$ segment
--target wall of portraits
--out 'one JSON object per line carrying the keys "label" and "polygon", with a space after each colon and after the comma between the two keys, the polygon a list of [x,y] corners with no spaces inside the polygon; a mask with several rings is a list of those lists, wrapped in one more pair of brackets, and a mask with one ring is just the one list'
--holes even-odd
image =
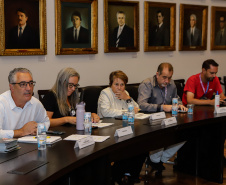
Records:
{"label": "wall of portraits", "polygon": [[[74,67],[80,74],[81,78],[79,83],[81,86],[96,85],[104,85],[108,84],[108,79],[110,72],[121,69],[129,76],[129,83],[138,83],[148,77],[152,76],[156,73],[157,67],[161,62],[169,62],[173,65],[174,69],[173,79],[183,79],[187,80],[191,75],[201,72],[201,65],[203,61],[209,58],[213,58],[219,65],[218,76],[226,76],[225,70],[226,66],[225,60],[226,54],[224,46],[216,45],[217,32],[220,28],[220,18],[221,14],[225,15],[225,9],[215,9],[216,15],[212,21],[212,7],[226,7],[226,1],[198,0],[196,1],[184,0],[182,4],[207,6],[208,13],[207,20],[207,40],[206,50],[185,50],[179,51],[180,33],[180,8],[181,2],[176,0],[168,1],[162,0],[158,2],[175,4],[176,15],[174,19],[175,21],[175,50],[166,50],[163,46],[163,51],[159,52],[153,51],[144,52],[145,32],[148,32],[144,25],[145,20],[144,9],[145,0],[139,0],[139,6],[139,52],[110,52],[106,53],[104,50],[105,39],[104,20],[104,1],[97,0],[97,9],[98,15],[91,18],[97,19],[97,36],[95,37],[97,45],[97,54],[62,54],[56,54],[56,22],[55,0],[48,0],[46,3],[46,21],[47,55],[11,56],[0,56],[1,73],[0,84],[0,94],[9,89],[7,79],[9,71],[16,67],[26,67],[32,71],[34,79],[37,83],[34,90],[36,98],[38,89],[50,89],[56,80],[56,76],[60,70],[65,67]],[[72,26],[69,18],[72,10],[68,10],[63,21],[62,27],[66,29]],[[158,22],[157,21],[155,13],[149,13],[152,21],[150,27]],[[112,19],[112,29],[117,22],[114,21],[116,16],[112,7],[113,12],[109,19]],[[89,29],[89,20],[84,19],[83,27]],[[190,20],[187,17],[183,25],[187,28]],[[127,20],[129,25],[132,27],[134,21]],[[165,14],[168,15],[168,9],[163,8]],[[212,26],[213,22],[215,22],[213,35]],[[69,51],[70,53],[78,51],[74,49]],[[0,33],[0,40],[2,45],[2,36]],[[1,8],[4,1],[2,0],[0,2]],[[82,10],[82,16],[87,13]],[[197,18],[197,26],[200,24]],[[165,21],[170,20],[167,16]],[[46,43],[42,42],[40,47]],[[155,7],[152,12],[156,12]],[[150,0],[149,2],[157,2]],[[9,20],[7,18],[3,20]],[[0,19],[2,21],[2,16]]]}

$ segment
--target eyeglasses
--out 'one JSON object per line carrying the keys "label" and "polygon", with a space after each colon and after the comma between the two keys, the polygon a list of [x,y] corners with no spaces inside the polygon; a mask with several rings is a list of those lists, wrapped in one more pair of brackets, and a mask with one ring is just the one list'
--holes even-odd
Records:
{"label": "eyeglasses", "polygon": [[27,87],[28,83],[30,87],[34,87],[36,82],[34,81],[27,82],[23,81],[22,82],[16,83],[10,83],[14,85],[17,84],[22,88],[23,88]]}
{"label": "eyeglasses", "polygon": [[68,83],[68,87],[71,88],[75,87],[75,89],[79,87],[81,85],[78,84]]}

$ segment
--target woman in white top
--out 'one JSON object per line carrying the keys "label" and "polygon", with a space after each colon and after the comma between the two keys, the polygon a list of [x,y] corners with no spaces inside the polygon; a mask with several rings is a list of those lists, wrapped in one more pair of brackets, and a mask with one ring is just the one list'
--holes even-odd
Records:
{"label": "woman in white top", "polygon": [[122,115],[122,110],[128,110],[128,106],[127,104],[128,100],[132,100],[134,106],[134,110],[136,114],[139,110],[139,107],[137,103],[130,97],[128,92],[125,90],[125,86],[128,82],[128,78],[126,74],[122,71],[118,70],[111,73],[109,77],[109,87],[102,90],[98,100],[98,114],[100,118],[107,117],[114,117]]}
{"label": "woman in white top", "polygon": [[[127,76],[124,72],[120,71],[115,71],[110,74],[109,79],[109,87],[101,91],[98,102],[98,113],[99,117],[114,117],[122,115],[122,110],[128,110],[127,100],[128,101],[132,100],[134,107],[134,112],[137,113],[139,109],[138,104],[130,97],[128,92],[125,89],[125,85],[126,85],[128,81],[128,77]],[[120,184],[122,183],[122,179],[125,175],[125,173],[130,173],[129,180],[129,181],[134,183],[140,181],[139,179],[139,175],[143,164],[147,155],[148,154],[141,154],[136,156],[135,156],[128,159],[124,159],[119,161],[115,161],[113,166],[112,167],[112,181],[117,183]]]}

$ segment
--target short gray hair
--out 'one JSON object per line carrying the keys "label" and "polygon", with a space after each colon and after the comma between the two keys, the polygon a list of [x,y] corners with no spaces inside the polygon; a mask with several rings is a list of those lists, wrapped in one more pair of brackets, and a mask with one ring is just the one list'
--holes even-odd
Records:
{"label": "short gray hair", "polygon": [[191,14],[190,16],[191,17],[189,18],[194,17],[194,18],[196,22],[196,15],[195,14]]}
{"label": "short gray hair", "polygon": [[118,18],[118,14],[124,14],[124,17],[126,17],[126,16],[125,12],[121,11],[118,11],[116,14],[117,19]]}
{"label": "short gray hair", "polygon": [[33,73],[29,72],[31,71],[25,68],[14,68],[14,69],[10,71],[8,78],[9,83],[16,83],[17,79],[16,80],[16,75],[18,72],[23,73],[29,73],[33,79],[32,74]]}

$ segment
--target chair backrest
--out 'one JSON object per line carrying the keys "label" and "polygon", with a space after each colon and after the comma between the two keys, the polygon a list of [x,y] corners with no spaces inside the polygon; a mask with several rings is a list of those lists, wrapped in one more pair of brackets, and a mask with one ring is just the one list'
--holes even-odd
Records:
{"label": "chair backrest", "polygon": [[39,90],[37,91],[39,96],[39,100],[43,103],[43,99],[45,95],[50,91],[48,90]]}
{"label": "chair backrest", "polygon": [[81,90],[80,97],[80,101],[84,101],[86,104],[85,109],[87,112],[96,113],[97,113],[98,99],[100,94],[103,89],[103,87],[101,86],[89,86],[85,87],[82,87]]}
{"label": "chair backrest", "polygon": [[182,100],[184,85],[185,87],[185,80],[183,79],[176,79],[178,80],[174,80],[175,84],[177,88],[177,93],[181,99]]}
{"label": "chair backrest", "polygon": [[[50,89],[46,90],[39,90],[37,91],[39,96],[39,100],[42,102],[44,97],[50,90]],[[81,88],[78,88],[79,96],[80,94]]]}
{"label": "chair backrest", "polygon": [[128,84],[126,85],[126,89],[135,102],[137,102],[138,97],[138,93],[139,83],[135,83],[133,84]]}
{"label": "chair backrest", "polygon": [[[226,94],[226,76],[223,76],[223,78],[219,77],[218,76],[220,83],[220,84],[224,86],[224,94]],[[223,81],[224,82],[221,81],[222,79]]]}

